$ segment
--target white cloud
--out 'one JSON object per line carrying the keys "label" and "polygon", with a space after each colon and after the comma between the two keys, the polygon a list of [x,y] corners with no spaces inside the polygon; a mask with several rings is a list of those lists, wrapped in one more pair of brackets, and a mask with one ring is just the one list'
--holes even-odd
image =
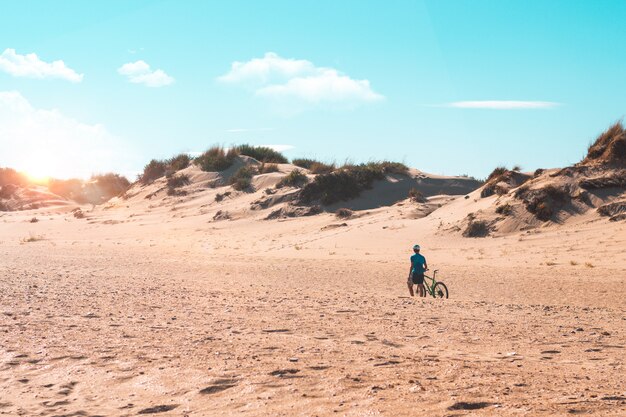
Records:
{"label": "white cloud", "polygon": [[266,145],[259,145],[262,146],[267,147],[272,149],[278,152],[281,152],[288,151],[295,148],[294,146],[285,144],[268,144]]}
{"label": "white cloud", "polygon": [[527,109],[544,109],[557,107],[561,103],[542,101],[518,101],[506,100],[504,101],[464,101],[449,103],[446,107],[476,109],[491,109],[504,110]]}
{"label": "white cloud", "polygon": [[161,69],[151,70],[150,65],[142,60],[140,60],[135,62],[127,63],[122,66],[118,69],[118,73],[127,77],[130,82],[135,83],[143,84],[149,87],[160,87],[172,84],[175,80]]}
{"label": "white cloud", "polygon": [[36,176],[51,176],[60,178],[77,177],[85,178],[94,173],[108,172],[114,170],[124,173],[132,171],[134,161],[130,160],[132,153],[119,139],[107,131],[103,125],[82,123],[64,115],[59,110],[47,110],[34,108],[29,101],[17,91],[0,92],[0,166],[11,167]]}
{"label": "white cloud", "polygon": [[263,58],[256,58],[246,62],[234,62],[231,66],[231,71],[217,79],[222,82],[242,85],[252,87],[256,96],[272,99],[283,103],[317,105],[328,104],[351,107],[361,103],[379,101],[385,97],[373,91],[368,80],[355,80],[333,68],[323,67],[317,67],[310,61],[283,58],[272,52],[267,52]]}
{"label": "white cloud", "polygon": [[0,70],[17,77],[25,77],[42,79],[47,78],[58,78],[74,82],[82,82],[84,75],[76,73],[74,70],[66,66],[62,60],[53,61],[51,64],[43,61],[34,53],[23,55],[16,53],[15,49],[7,48],[0,55]]}
{"label": "white cloud", "polygon": [[259,96],[274,98],[298,98],[309,103],[316,103],[329,102],[338,103],[371,102],[380,100],[384,97],[372,91],[368,80],[354,80],[347,76],[339,74],[336,70],[323,68],[314,75],[303,77],[292,78],[284,84],[278,85],[270,85],[259,89],[255,92]]}
{"label": "white cloud", "polygon": [[310,61],[305,60],[285,59],[272,52],[267,52],[263,58],[255,58],[245,62],[236,61],[232,63],[230,72],[218,78],[219,81],[236,83],[245,82],[258,82],[264,84],[272,82],[272,80],[285,80],[305,74],[311,74],[315,72],[316,68]]}

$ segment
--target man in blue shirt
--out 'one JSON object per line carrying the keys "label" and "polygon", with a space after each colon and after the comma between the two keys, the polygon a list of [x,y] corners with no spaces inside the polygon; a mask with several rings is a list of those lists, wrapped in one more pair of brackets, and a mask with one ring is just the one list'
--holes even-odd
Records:
{"label": "man in blue shirt", "polygon": [[413,285],[417,285],[418,292],[420,297],[425,297],[426,293],[424,286],[424,272],[428,269],[425,257],[420,254],[420,246],[416,244],[413,247],[414,255],[410,256],[411,266],[409,271],[409,275],[407,283],[411,296],[414,296]]}

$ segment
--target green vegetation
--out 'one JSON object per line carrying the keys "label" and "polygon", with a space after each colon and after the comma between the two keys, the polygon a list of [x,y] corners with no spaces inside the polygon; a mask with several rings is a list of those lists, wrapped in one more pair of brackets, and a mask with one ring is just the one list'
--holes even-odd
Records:
{"label": "green vegetation", "polygon": [[501,205],[496,207],[495,213],[500,214],[507,216],[511,214],[512,212],[512,206],[509,204],[508,203]]}
{"label": "green vegetation", "polygon": [[539,220],[546,221],[551,219],[555,213],[567,204],[571,199],[569,192],[563,188],[550,185],[539,189],[531,190],[524,186],[519,188],[515,193],[515,197],[523,201],[528,211],[534,214]]}
{"label": "green vegetation", "polygon": [[144,167],[143,173],[138,180],[143,184],[149,184],[166,174],[167,167],[167,163],[164,161],[153,159]]}
{"label": "green vegetation", "polygon": [[278,152],[271,148],[263,146],[254,146],[246,144],[237,146],[236,149],[239,154],[251,157],[255,159],[260,162],[273,163],[287,163],[288,159]]}
{"label": "green vegetation", "polygon": [[250,166],[243,166],[230,178],[230,183],[235,190],[242,191],[248,189],[251,185],[251,181],[253,177],[257,172],[255,168]]}
{"label": "green vegetation", "polygon": [[232,148],[227,151],[226,152],[222,146],[214,146],[206,151],[195,159],[194,162],[198,164],[203,171],[210,172],[216,172],[223,171],[231,167],[239,153],[236,149]]}
{"label": "green vegetation", "polygon": [[308,178],[301,170],[295,169],[284,177],[276,184],[276,188],[289,187],[302,187],[308,183]]}
{"label": "green vegetation", "polygon": [[169,178],[178,171],[186,168],[191,164],[191,158],[186,153],[182,153],[169,159],[161,160],[152,159],[144,168],[143,172],[139,177],[139,181],[143,184],[149,184],[153,182],[157,179],[165,175]]}
{"label": "green vegetation", "polygon": [[471,219],[469,222],[467,227],[463,234],[464,237],[473,237],[471,238],[480,237],[485,237],[489,235],[490,229],[489,225],[486,221],[482,220],[477,220]]}
{"label": "green vegetation", "polygon": [[188,154],[184,153],[175,156],[166,161],[168,166],[168,169],[175,172],[186,168],[190,165],[191,159]]}
{"label": "green vegetation", "polygon": [[588,163],[594,162],[599,163],[614,163],[621,164],[626,163],[626,132],[620,120],[611,126],[604,132],[589,146],[587,155],[583,162]]}
{"label": "green vegetation", "polygon": [[346,201],[358,197],[363,190],[370,189],[376,180],[383,180],[387,174],[395,174],[408,175],[408,168],[403,164],[395,162],[383,161],[357,165],[346,165],[340,169],[332,173],[319,175],[310,183],[304,187],[300,195],[300,201],[306,205],[315,201],[319,201],[323,204],[327,205],[342,201]]}
{"label": "green vegetation", "polygon": [[172,176],[167,179],[167,184],[168,188],[178,188],[183,186],[188,185],[191,183],[189,176],[185,174],[182,174],[178,175]]}
{"label": "green vegetation", "polygon": [[500,166],[495,168],[487,178],[487,183],[488,181],[497,179],[501,177],[508,171],[506,167],[502,166]]}
{"label": "green vegetation", "polygon": [[316,160],[312,159],[303,158],[293,159],[292,164],[302,168],[308,169],[312,174],[327,174],[333,172],[337,167],[333,164],[326,164]]}

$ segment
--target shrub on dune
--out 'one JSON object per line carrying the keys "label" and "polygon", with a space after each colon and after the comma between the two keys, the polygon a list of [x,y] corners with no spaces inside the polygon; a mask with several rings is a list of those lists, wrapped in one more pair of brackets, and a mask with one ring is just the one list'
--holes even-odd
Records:
{"label": "shrub on dune", "polygon": [[152,159],[144,168],[143,173],[138,180],[143,184],[149,184],[153,182],[157,179],[165,175],[167,168],[167,162],[160,160]]}
{"label": "shrub on dune", "polygon": [[582,163],[615,163],[622,164],[626,163],[626,131],[620,121],[612,125],[604,132],[589,146],[587,155]]}
{"label": "shrub on dune", "polygon": [[251,157],[261,162],[272,163],[286,163],[289,161],[281,153],[269,147],[263,146],[254,146],[246,144],[236,146],[236,149],[239,154]]}
{"label": "shrub on dune", "polygon": [[284,177],[276,184],[276,188],[289,187],[301,187],[308,183],[308,178],[301,170],[295,169]]}
{"label": "shrub on dune", "polygon": [[477,220],[471,219],[469,222],[467,227],[463,234],[464,237],[473,237],[471,238],[480,237],[485,237],[489,235],[490,231],[490,226],[486,221],[482,220]]}
{"label": "shrub on dune", "polygon": [[346,201],[358,197],[363,190],[372,188],[374,181],[384,179],[387,174],[399,174],[404,175],[408,174],[408,167],[403,164],[394,162],[384,161],[382,162],[371,162],[367,164],[353,165],[347,165],[332,173],[319,175],[310,183],[304,187],[300,195],[300,201],[305,204],[318,201],[326,205],[332,204],[341,201]]}
{"label": "shrub on dune", "polygon": [[250,166],[243,166],[230,178],[230,183],[235,190],[242,191],[248,189],[251,185],[251,181],[253,177],[257,172],[255,168]]}
{"label": "shrub on dune", "polygon": [[326,164],[322,162],[313,159],[303,158],[293,159],[292,164],[302,168],[308,169],[312,174],[327,174],[333,172],[337,167],[333,164]]}
{"label": "shrub on dune", "polygon": [[188,185],[192,182],[191,181],[188,175],[184,174],[180,174],[180,175],[171,176],[171,177],[167,179],[167,186],[170,188],[178,188],[183,186]]}
{"label": "shrub on dune", "polygon": [[186,168],[190,165],[191,159],[188,154],[184,153],[175,156],[166,161],[169,169],[175,172]]}
{"label": "shrub on dune", "polygon": [[222,147],[218,146],[214,146],[203,153],[194,160],[200,167],[203,171],[210,172],[216,172],[223,171],[230,168],[239,154],[236,149],[232,148],[227,151]]}

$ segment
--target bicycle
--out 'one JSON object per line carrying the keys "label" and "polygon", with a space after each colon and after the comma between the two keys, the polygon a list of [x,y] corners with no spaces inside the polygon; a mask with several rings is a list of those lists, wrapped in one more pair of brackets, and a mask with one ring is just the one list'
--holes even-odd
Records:
{"label": "bicycle", "polygon": [[[424,275],[424,286],[429,294],[435,298],[448,298],[448,291],[447,287],[444,283],[440,281],[436,281],[436,275],[439,270],[434,270],[432,277]],[[430,285],[428,284],[427,279],[430,280]]]}

